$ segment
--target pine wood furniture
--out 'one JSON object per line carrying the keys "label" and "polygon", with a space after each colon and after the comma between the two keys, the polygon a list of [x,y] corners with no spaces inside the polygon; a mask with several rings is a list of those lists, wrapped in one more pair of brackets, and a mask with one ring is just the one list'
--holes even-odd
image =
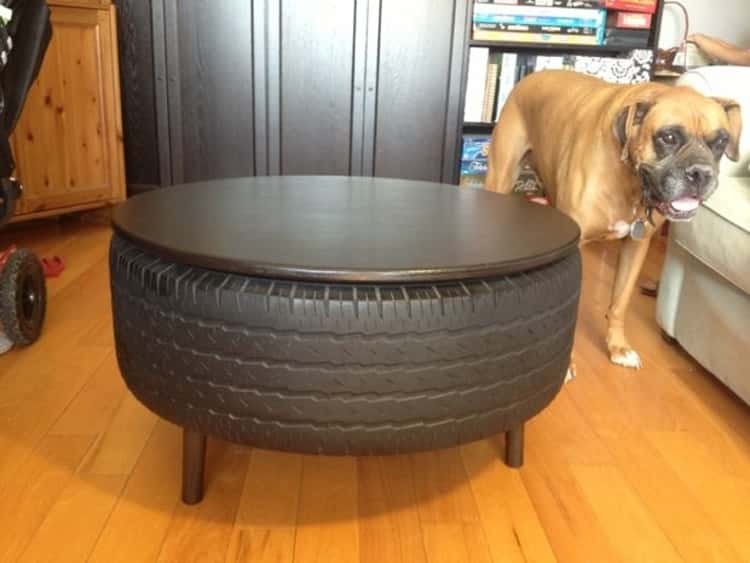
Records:
{"label": "pine wood furniture", "polygon": [[16,175],[24,186],[23,196],[18,203],[15,222],[98,207],[125,199],[125,187],[118,56],[115,9],[110,0],[50,0],[53,35],[38,78],[31,90],[11,140],[16,161]]}

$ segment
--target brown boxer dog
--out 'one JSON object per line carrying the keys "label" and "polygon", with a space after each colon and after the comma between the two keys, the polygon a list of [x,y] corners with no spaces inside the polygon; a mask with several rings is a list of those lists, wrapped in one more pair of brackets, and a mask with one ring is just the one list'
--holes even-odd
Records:
{"label": "brown boxer dog", "polygon": [[505,193],[510,192],[522,159],[529,152],[551,204],[576,220],[582,231],[581,244],[595,240],[620,239],[621,245],[608,318],[607,344],[611,362],[628,367],[639,368],[642,360],[626,340],[624,325],[626,310],[653,235],[666,220],[683,221],[692,219],[701,203],[716,190],[719,160],[725,153],[730,160],[738,160],[741,117],[739,105],[733,100],[704,97],[691,88],[652,83],[633,85],[615,85],[571,71],[543,71],[529,75],[517,84],[503,108],[493,132],[485,189]]}

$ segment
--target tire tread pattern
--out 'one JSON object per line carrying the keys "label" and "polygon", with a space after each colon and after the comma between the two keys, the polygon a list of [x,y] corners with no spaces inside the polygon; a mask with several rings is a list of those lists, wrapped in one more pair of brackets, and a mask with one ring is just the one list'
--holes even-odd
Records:
{"label": "tire tread pattern", "polygon": [[118,361],[129,388],[146,406],[173,422],[201,432],[260,447],[310,453],[341,454],[395,453],[451,446],[501,432],[541,411],[560,390],[569,361],[577,313],[581,273],[580,256],[577,252],[553,264],[521,274],[493,279],[437,284],[388,285],[303,283],[264,279],[197,268],[164,260],[118,235],[112,238],[110,261],[114,322]]}

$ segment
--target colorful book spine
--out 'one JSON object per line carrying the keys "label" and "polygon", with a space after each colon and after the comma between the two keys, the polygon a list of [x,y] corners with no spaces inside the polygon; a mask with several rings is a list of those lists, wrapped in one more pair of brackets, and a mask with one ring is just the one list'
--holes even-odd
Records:
{"label": "colorful book spine", "polygon": [[545,7],[557,7],[580,8],[597,8],[601,6],[599,0],[476,0],[477,3],[484,4],[517,5],[522,6]]}
{"label": "colorful book spine", "polygon": [[618,10],[636,12],[655,13],[657,4],[657,0],[602,0],[603,7],[604,7],[610,10]]}
{"label": "colorful book spine", "polygon": [[599,29],[595,27],[573,27],[557,26],[535,25],[510,24],[496,23],[479,23],[474,25],[474,30],[505,31],[510,31],[532,33],[558,33],[580,35],[596,35]]}
{"label": "colorful book spine", "polygon": [[553,33],[529,33],[523,32],[501,31],[474,30],[474,40],[516,43],[532,43],[594,46],[602,44],[604,38],[603,29],[596,35],[584,35]]}
{"label": "colorful book spine", "polygon": [[487,76],[485,86],[484,101],[481,121],[485,123],[493,122],[493,112],[497,90],[499,74],[500,64],[499,56],[495,54],[491,55],[487,70]]}
{"label": "colorful book spine", "polygon": [[[478,40],[551,43],[581,45],[601,45],[604,41],[604,33],[607,15],[606,10],[596,9],[584,9],[513,6],[476,4],[473,18],[474,26],[474,39]],[[548,29],[542,28],[572,28],[572,30]],[[575,35],[576,39],[567,38],[566,35]],[[514,29],[510,26],[529,26]],[[507,35],[512,33],[525,35]],[[582,39],[577,36],[587,37]]]}
{"label": "colorful book spine", "polygon": [[530,16],[548,18],[573,18],[585,21],[599,21],[606,12],[605,10],[597,9],[569,8],[545,7],[539,7],[508,5],[484,4],[478,4],[474,6],[474,16],[489,16],[493,15],[510,16]]}
{"label": "colorful book spine", "polygon": [[489,149],[491,141],[491,136],[464,135],[461,160],[460,175],[460,185],[464,187],[482,188],[486,177]]}
{"label": "colorful book spine", "polygon": [[640,12],[609,12],[607,19],[607,27],[622,29],[650,29],[652,21],[652,14]]}
{"label": "colorful book spine", "polygon": [[518,25],[532,25],[570,27],[598,27],[604,24],[604,19],[601,14],[594,18],[562,17],[552,17],[532,15],[515,15],[493,14],[476,14],[473,19],[474,24],[495,24]]}
{"label": "colorful book spine", "polygon": [[487,135],[478,135],[468,134],[463,136],[462,159],[461,157],[462,162],[483,161],[487,161],[489,152],[488,150],[491,139],[491,137]]}

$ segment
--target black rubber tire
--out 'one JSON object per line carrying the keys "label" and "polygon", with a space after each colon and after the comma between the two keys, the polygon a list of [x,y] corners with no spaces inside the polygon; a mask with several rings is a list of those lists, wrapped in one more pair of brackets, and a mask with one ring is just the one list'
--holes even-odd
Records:
{"label": "black rubber tire", "polygon": [[115,336],[119,367],[131,391],[154,412],[191,430],[265,448],[311,453],[342,454],[395,453],[451,446],[505,431],[541,411],[559,391],[568,367],[576,319],[581,273],[579,252],[546,267],[499,279],[431,285],[328,285],[273,281],[191,267],[159,258],[116,234],[112,241],[110,259]]}
{"label": "black rubber tire", "polygon": [[41,265],[35,255],[26,250],[19,249],[9,257],[0,275],[0,322],[7,337],[17,346],[28,346],[37,340],[41,332],[46,312],[46,281]]}

